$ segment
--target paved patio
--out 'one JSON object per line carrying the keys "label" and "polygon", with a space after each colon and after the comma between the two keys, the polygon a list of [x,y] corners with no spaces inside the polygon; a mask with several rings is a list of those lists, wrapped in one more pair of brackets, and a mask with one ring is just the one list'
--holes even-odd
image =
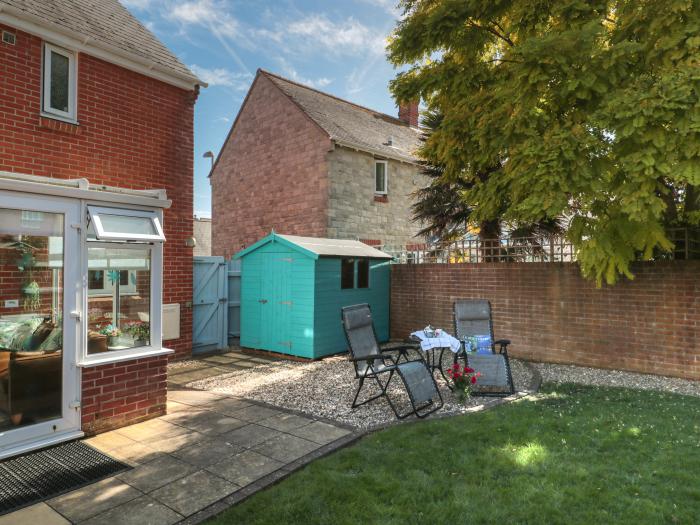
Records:
{"label": "paved patio", "polygon": [[1,517],[0,525],[50,525],[66,523],[164,525],[180,522],[196,523],[222,510],[283,477],[307,463],[357,438],[350,429],[322,420],[271,407],[264,404],[229,396],[181,388],[185,383],[253,366],[271,359],[232,352],[176,364],[169,371],[168,415],[100,435],[86,440],[90,445],[131,465],[132,469],[83,488]]}

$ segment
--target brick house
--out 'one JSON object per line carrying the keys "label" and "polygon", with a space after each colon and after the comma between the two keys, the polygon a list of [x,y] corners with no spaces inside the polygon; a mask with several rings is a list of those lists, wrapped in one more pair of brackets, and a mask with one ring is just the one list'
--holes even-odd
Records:
{"label": "brick house", "polygon": [[166,408],[166,365],[169,358],[191,354],[193,147],[193,109],[201,82],[116,0],[0,0],[0,265],[0,457],[161,415]]}
{"label": "brick house", "polygon": [[421,228],[411,220],[411,193],[426,183],[413,154],[420,141],[417,104],[400,107],[399,118],[374,111],[259,69],[210,175],[212,190],[212,254],[229,256],[274,230],[286,234],[361,240],[373,245],[403,245],[416,242],[415,234]]}

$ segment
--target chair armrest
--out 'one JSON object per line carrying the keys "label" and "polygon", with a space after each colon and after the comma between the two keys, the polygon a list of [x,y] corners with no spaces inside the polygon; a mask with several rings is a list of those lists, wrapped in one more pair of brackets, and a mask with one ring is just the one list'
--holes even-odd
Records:
{"label": "chair armrest", "polygon": [[394,351],[405,352],[409,350],[415,350],[419,348],[417,344],[410,345],[412,344],[403,344],[401,345],[397,345],[389,347],[384,347],[380,348],[381,352],[387,352]]}
{"label": "chair armrest", "polygon": [[375,360],[379,359],[384,360],[388,359],[392,364],[396,364],[395,363],[393,356],[389,355],[377,355],[361,357],[354,357],[350,355],[348,358],[350,362],[361,362],[365,361],[372,365]]}
{"label": "chair armrest", "polygon": [[511,341],[508,339],[502,339],[494,341],[494,354],[495,352],[495,345],[499,345],[500,347],[499,349],[499,353],[507,353],[507,348],[510,343],[511,345]]}

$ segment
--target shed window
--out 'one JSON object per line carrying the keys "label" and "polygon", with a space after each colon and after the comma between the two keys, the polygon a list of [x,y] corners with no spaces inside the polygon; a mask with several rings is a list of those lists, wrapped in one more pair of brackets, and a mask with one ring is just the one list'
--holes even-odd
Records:
{"label": "shed window", "polygon": [[43,112],[55,116],[74,121],[76,117],[76,88],[77,80],[76,76],[75,53],[46,43],[44,47],[43,76],[43,89],[42,93],[43,103]]}
{"label": "shed window", "polygon": [[369,288],[369,259],[362,259],[357,261],[357,288]]}
{"label": "shed window", "polygon": [[375,160],[375,194],[385,195],[388,193],[387,184],[387,161],[381,160]]}
{"label": "shed window", "polygon": [[159,220],[155,213],[146,211],[124,209],[108,208],[89,206],[88,210],[92,226],[97,240],[138,241],[165,241],[164,234]]}
{"label": "shed window", "polygon": [[355,260],[351,258],[342,259],[341,264],[341,289],[350,289],[354,288],[355,280]]}

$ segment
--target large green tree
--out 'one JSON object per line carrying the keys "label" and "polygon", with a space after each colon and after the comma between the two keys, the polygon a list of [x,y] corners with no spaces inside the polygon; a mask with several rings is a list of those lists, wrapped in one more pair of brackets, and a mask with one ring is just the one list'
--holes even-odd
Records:
{"label": "large green tree", "polygon": [[700,223],[700,0],[402,0],[405,13],[389,43],[389,57],[396,66],[410,66],[391,83],[397,100],[423,99],[431,109],[444,115],[439,126],[424,143],[422,155],[443,165],[445,180],[460,181],[462,199],[475,205],[468,217],[475,225],[499,219],[518,224],[532,224],[563,216],[573,218],[567,235],[574,244],[583,273],[599,281],[615,282],[620,273],[631,277],[630,262],[673,248],[665,228]]}

